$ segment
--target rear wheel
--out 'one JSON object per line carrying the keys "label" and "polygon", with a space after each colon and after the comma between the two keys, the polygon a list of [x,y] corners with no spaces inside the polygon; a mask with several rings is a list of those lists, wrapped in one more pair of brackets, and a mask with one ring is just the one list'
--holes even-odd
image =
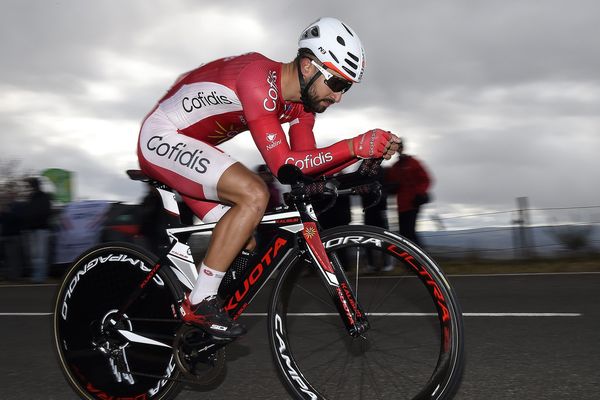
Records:
{"label": "rear wheel", "polygon": [[174,380],[180,376],[173,355],[172,347],[176,331],[180,325],[177,313],[177,303],[166,268],[159,272],[121,318],[117,311],[156,263],[156,258],[144,250],[128,244],[107,244],[89,250],[77,259],[67,273],[57,293],[53,319],[53,336],[60,366],[68,381],[77,393],[84,399],[128,398],[173,399],[182,385]]}
{"label": "rear wheel", "polygon": [[446,278],[434,262],[415,245],[398,236],[378,228],[358,226],[338,228],[323,232],[322,238],[330,260],[336,254],[345,269],[348,280],[370,324],[370,329],[358,337],[350,337],[328,292],[312,265],[300,260],[285,268],[276,281],[269,310],[269,328],[270,344],[280,375],[294,397],[301,399],[443,399],[452,397],[461,375],[463,355],[463,333],[461,312],[455,296]]}

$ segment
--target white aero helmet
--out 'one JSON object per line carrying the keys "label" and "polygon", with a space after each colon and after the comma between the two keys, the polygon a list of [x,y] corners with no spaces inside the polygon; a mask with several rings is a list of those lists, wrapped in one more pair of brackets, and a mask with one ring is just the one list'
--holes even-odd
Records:
{"label": "white aero helmet", "polygon": [[302,33],[298,43],[299,49],[309,49],[323,65],[337,72],[349,81],[358,83],[362,78],[365,65],[364,49],[358,36],[353,30],[341,21],[335,18],[327,17],[322,17],[308,26]]}

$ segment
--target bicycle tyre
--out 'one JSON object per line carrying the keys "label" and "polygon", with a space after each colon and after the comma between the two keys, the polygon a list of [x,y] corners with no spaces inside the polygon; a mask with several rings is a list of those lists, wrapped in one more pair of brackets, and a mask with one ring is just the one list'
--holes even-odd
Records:
{"label": "bicycle tyre", "polygon": [[[74,390],[82,399],[137,398],[160,400],[174,399],[183,385],[175,380],[181,373],[176,367],[171,348],[132,341],[119,334],[108,334],[104,327],[109,319],[137,287],[157,261],[157,257],[142,248],[126,243],[107,243],[90,249],[77,258],[65,274],[55,297],[53,320],[53,344],[63,375]],[[118,327],[167,343],[175,333],[178,326],[177,297],[168,268],[162,268],[128,309],[123,320]],[[104,354],[97,345],[106,338],[106,351],[112,349],[111,356]]]}
{"label": "bicycle tyre", "polygon": [[[452,397],[458,386],[462,374],[464,336],[461,311],[456,296],[440,268],[422,250],[406,239],[377,227],[363,226],[344,226],[322,232],[322,239],[330,259],[335,255],[341,260],[357,299],[368,316],[371,329],[356,339],[348,334],[328,293],[313,267],[298,257],[283,268],[275,282],[269,306],[268,321],[269,343],[279,375],[292,396],[298,399],[391,399],[447,399]],[[380,263],[393,262],[394,271],[367,274],[367,252],[376,253],[371,259]],[[352,253],[349,258],[343,255],[348,252]]]}

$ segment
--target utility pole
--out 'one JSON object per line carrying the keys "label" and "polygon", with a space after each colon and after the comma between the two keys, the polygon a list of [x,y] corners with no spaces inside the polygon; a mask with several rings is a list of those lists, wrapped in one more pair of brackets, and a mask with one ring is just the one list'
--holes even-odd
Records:
{"label": "utility pole", "polygon": [[533,242],[531,239],[529,228],[530,221],[529,220],[529,216],[528,197],[517,197],[518,218],[512,222],[516,225],[513,229],[513,241],[515,249],[515,256],[523,258],[530,258],[534,255]]}
{"label": "utility pole", "polygon": [[446,229],[445,225],[442,220],[439,214],[431,214],[431,218],[435,223],[438,231],[445,231]]}

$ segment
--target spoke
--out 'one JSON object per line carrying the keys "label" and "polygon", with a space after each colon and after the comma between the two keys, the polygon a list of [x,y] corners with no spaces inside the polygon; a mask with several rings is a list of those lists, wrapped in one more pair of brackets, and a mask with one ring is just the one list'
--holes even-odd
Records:
{"label": "spoke", "polygon": [[[370,311],[375,309],[376,308],[372,307],[375,302],[376,298],[376,296],[373,296],[369,302],[368,309]],[[375,293],[378,293],[378,289],[382,281],[381,279],[377,279],[376,282],[376,284],[374,290]]]}
{"label": "spoke", "polygon": [[340,392],[341,392],[340,388],[347,386],[344,384],[347,376],[347,368],[349,356],[349,352],[346,352],[345,359],[343,365],[345,366],[342,368],[342,372],[339,375],[338,383],[337,386],[338,390],[336,390],[336,393],[341,394]]}
{"label": "spoke", "polygon": [[[373,381],[376,376],[373,366],[376,365],[378,366],[379,373],[388,375],[390,377],[385,380],[394,386],[396,393],[403,393],[401,387],[398,383],[408,380],[415,384],[419,387],[419,384],[412,379],[406,374],[404,374],[400,377],[392,372],[391,368],[394,366],[390,365],[382,365],[377,357],[370,357],[367,355],[365,355],[365,359],[367,359],[367,366]],[[384,394],[379,394],[380,398],[385,398]],[[374,385],[375,389],[379,385]],[[405,387],[407,385],[401,385]]]}
{"label": "spoke", "polygon": [[335,343],[339,343],[339,338],[335,338],[330,341],[326,343],[323,343],[321,346],[314,349],[309,352],[301,358],[298,359],[298,361],[302,361],[306,360],[312,356],[312,355],[317,354],[321,357],[323,356],[324,352],[324,350],[331,349],[331,345]]}
{"label": "spoke", "polygon": [[[383,295],[380,302],[369,311],[374,312],[376,312],[382,305],[386,304],[386,300],[388,300],[388,299],[400,284],[402,281],[401,279],[397,279],[395,284]],[[373,303],[375,303],[375,300],[373,300]]]}
{"label": "spoke", "polygon": [[358,299],[359,293],[359,274],[360,256],[360,252],[357,246],[356,249],[356,271],[355,276],[356,274],[355,285],[356,301],[359,301],[359,297]]}
{"label": "spoke", "polygon": [[[319,367],[326,366],[330,366],[332,360],[336,360],[338,358],[334,357],[331,357],[330,356],[328,360],[322,360],[321,357],[323,356],[322,352],[316,352],[316,351],[304,357],[300,357],[298,361],[304,365],[306,365],[307,362],[311,356],[316,355],[319,357],[318,361],[320,362],[317,364],[311,364],[310,366],[310,370],[318,371]],[[331,368],[327,368],[325,369],[333,374],[335,369]],[[323,378],[322,375],[321,378]],[[327,381],[327,379],[324,380]]]}
{"label": "spoke", "polygon": [[322,298],[321,296],[314,294],[311,290],[307,289],[302,285],[298,283],[295,283],[294,286],[310,296],[315,299],[322,303],[327,305],[330,309],[335,310],[337,311],[331,301],[327,301],[323,299]]}
{"label": "spoke", "polygon": [[[344,351],[343,347],[342,347],[329,357],[328,356],[329,360],[323,360],[319,359],[319,364],[314,365],[310,366],[309,371],[316,371],[319,375],[319,379],[325,382],[330,382],[332,377],[337,374],[335,368],[330,368],[334,361],[339,360],[340,356]],[[318,355],[319,357],[323,357],[323,352],[322,351],[318,352],[313,352],[309,356],[303,357],[300,360],[304,366],[306,362],[310,356],[314,355]],[[326,365],[325,371],[329,373],[327,376],[324,376],[322,371],[319,371],[318,368]]]}
{"label": "spoke", "polygon": [[[386,350],[380,349],[372,349],[371,352],[374,353],[389,356],[399,361],[404,361],[403,363],[399,363],[399,365],[406,365],[406,361],[410,361],[414,365],[422,365],[429,364],[429,362],[425,361],[420,357],[416,359],[407,355],[407,350],[413,350],[418,348],[422,348],[425,346],[420,346],[416,347],[406,348],[399,349],[401,348],[384,349]],[[401,354],[396,354],[395,350],[401,350]],[[437,353],[435,356],[437,362]],[[388,367],[391,368],[392,366]]]}
{"label": "spoke", "polygon": [[368,313],[370,328],[365,334],[367,336],[375,334],[393,338],[402,335],[408,337],[415,337],[415,334],[421,335],[429,335],[440,336],[440,331],[438,319],[438,315],[434,313],[420,313],[416,315],[402,316],[397,316],[393,313],[385,314],[379,314],[375,315]]}
{"label": "spoke", "polygon": [[[314,294],[311,290],[307,289],[302,285],[297,283],[293,286],[308,295],[319,302],[326,305],[330,309],[334,311],[336,316],[340,314],[334,306],[331,300],[327,301],[320,296],[316,294]],[[329,325],[337,328],[339,325],[331,320],[331,322],[328,318],[325,322]],[[322,319],[317,316],[311,316],[311,318],[315,318],[322,322]]]}
{"label": "spoke", "polygon": [[[307,317],[314,321],[318,321],[319,324],[323,324],[331,327],[337,330],[341,330],[343,326],[339,322],[339,314],[337,312],[331,317],[338,317],[338,318],[323,318],[323,316],[315,315],[307,315],[297,316],[288,314],[287,321],[290,321],[290,317],[307,318]],[[308,322],[302,322],[305,324]]]}
{"label": "spoke", "polygon": [[[364,356],[364,360],[363,365],[366,365],[366,369],[365,373],[366,375],[367,373],[370,378],[371,382],[375,382],[375,375],[372,368],[370,364],[370,361],[368,357]],[[379,389],[379,385],[374,384],[376,385],[371,384],[372,388],[376,395],[378,399],[384,398],[382,394]]]}
{"label": "spoke", "polygon": [[[374,343],[381,343],[382,340],[392,340],[396,343],[400,343],[398,347],[390,348],[390,350],[399,349],[408,350],[412,349],[432,347],[432,348],[437,349],[440,345],[441,340],[439,331],[432,331],[426,334],[416,331],[412,331],[410,332],[406,330],[402,332],[397,331],[391,332],[385,329],[375,330],[371,329],[370,332],[376,335],[367,335],[371,340],[374,336],[378,340],[373,340]],[[411,343],[417,343],[416,345],[410,346]],[[418,338],[418,342],[414,339],[414,338]],[[402,340],[399,339],[401,336]]]}

